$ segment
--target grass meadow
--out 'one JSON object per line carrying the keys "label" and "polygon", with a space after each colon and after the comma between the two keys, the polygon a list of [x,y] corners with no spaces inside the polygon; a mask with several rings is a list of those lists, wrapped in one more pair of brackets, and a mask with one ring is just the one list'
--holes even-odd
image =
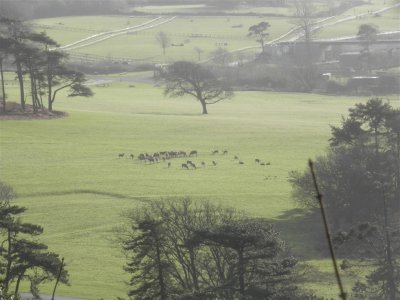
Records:
{"label": "grass meadow", "polygon": [[136,26],[142,24],[155,18],[156,17],[141,17],[139,16],[132,18],[121,16],[75,16],[73,17],[62,17],[41,19],[32,21],[32,24],[37,31],[45,31],[47,35],[53,38],[62,46],[72,43],[98,33],[104,32]]}
{"label": "grass meadow", "polygon": [[[152,199],[171,197],[190,197],[196,200],[205,200],[235,207],[254,217],[266,217],[274,222],[295,254],[312,265],[305,285],[323,296],[337,298],[337,292],[331,288],[334,278],[329,260],[321,252],[319,220],[309,219],[291,198],[291,188],[287,180],[289,171],[307,168],[307,160],[325,152],[330,135],[330,125],[338,124],[350,106],[368,99],[364,97],[332,97],[323,95],[248,91],[236,93],[234,98],[209,106],[209,115],[201,115],[201,106],[191,98],[164,98],[160,87],[138,82],[118,81],[119,73],[109,87],[93,86],[94,98],[70,98],[60,93],[53,109],[68,112],[68,117],[49,120],[0,120],[0,179],[13,186],[18,196],[15,202],[28,208],[23,220],[43,225],[46,231],[40,239],[49,245],[50,249],[64,256],[70,273],[71,287],[59,286],[59,294],[89,299],[111,299],[126,295],[128,277],[123,271],[124,258],[113,238],[113,228],[123,223],[122,213]],[[157,61],[171,61],[179,59],[198,60],[194,47],[203,48],[202,60],[223,43],[227,51],[258,44],[247,36],[248,27],[266,20],[272,25],[269,30],[270,40],[290,30],[296,24],[287,10],[288,18],[266,17],[179,17],[163,26],[132,34],[120,36],[76,51],[83,53]],[[94,16],[34,20],[34,23],[50,27],[36,27],[64,45],[97,33],[139,25],[156,17],[152,16],[134,17]],[[195,170],[181,170],[181,164],[187,159],[172,159],[170,169],[165,162],[149,165],[127,158],[129,154],[170,150],[198,150],[199,156],[191,159],[199,167],[204,160],[206,167]],[[318,37],[331,37],[356,34],[358,24],[378,21],[381,30],[397,29],[393,12],[376,18],[357,20],[320,31]],[[162,30],[170,34],[172,44],[185,43],[184,47],[169,47],[164,58],[154,35]],[[17,85],[10,84],[14,75],[7,74],[9,99],[18,99]],[[211,150],[229,150],[228,155],[211,155]],[[400,98],[391,97],[391,105],[400,107]],[[265,162],[270,162],[270,166],[260,166],[253,161],[257,158]],[[245,164],[239,165],[233,157],[238,155]],[[370,9],[378,7],[378,0],[372,0]],[[357,13],[367,9],[367,5],[355,8]],[[44,286],[43,291],[50,293],[51,286]],[[125,157],[118,159],[118,153],[125,153]],[[187,10],[191,7],[171,8]],[[348,10],[343,16],[354,13]],[[131,79],[137,75],[127,74]],[[218,166],[212,166],[213,159]]]}
{"label": "grass meadow", "polygon": [[[88,299],[110,299],[125,295],[127,277],[122,270],[124,259],[117,245],[112,240],[112,229],[123,222],[122,213],[150,199],[188,196],[196,200],[202,199],[235,207],[253,216],[262,216],[274,220],[293,251],[317,268],[309,275],[309,286],[328,296],[336,296],[329,286],[334,279],[329,263],[316,247],[315,236],[319,235],[315,228],[302,214],[290,197],[291,189],[287,181],[288,171],[296,169],[305,169],[308,158],[322,153],[327,146],[330,132],[329,124],[337,124],[350,105],[367,99],[346,97],[340,98],[309,94],[295,94],[252,92],[238,92],[234,98],[209,107],[209,115],[201,115],[200,105],[190,98],[171,99],[162,97],[162,88],[136,83],[134,88],[123,82],[115,82],[109,87],[94,87],[95,97],[68,99],[61,95],[55,104],[55,109],[69,112],[68,117],[50,120],[13,120],[1,121],[1,154],[0,163],[1,179],[14,187],[18,195],[17,204],[29,208],[23,219],[44,225],[45,232],[41,238],[53,250],[65,257],[71,277],[71,287],[61,286],[58,293]],[[194,170],[182,170],[180,166],[184,159],[172,159],[170,168],[164,163],[148,165],[126,158],[118,159],[118,153],[134,154],[168,150],[198,150],[199,156],[192,159],[198,166],[203,160],[207,167]],[[229,150],[229,155],[210,155],[212,149]],[[270,162],[271,166],[261,166],[254,163],[255,158]],[[235,154],[246,164],[240,166],[234,159]],[[16,97],[16,89],[8,91],[11,98]],[[218,162],[217,166],[211,166],[212,159]],[[394,99],[393,105],[398,105],[398,100]]]}
{"label": "grass meadow", "polygon": [[[269,32],[271,40],[285,33],[295,26],[289,19],[273,17],[268,18],[231,16],[223,17],[212,17],[180,16],[170,22],[153,28],[129,34],[124,34],[86,47],[68,51],[70,53],[85,53],[108,57],[120,57],[146,61],[172,61],[180,59],[192,60],[196,61],[198,57],[194,47],[200,48],[203,52],[200,57],[204,59],[211,56],[213,51],[219,48],[223,48],[230,51],[250,46],[257,46],[255,40],[247,36],[249,27],[263,21],[268,21],[271,25]],[[129,27],[144,23],[155,17],[136,17],[98,16],[96,17],[80,17],[41,19],[34,22],[39,30],[44,26],[50,26],[46,30],[47,34],[58,42],[62,46],[90,36],[96,33]],[[170,39],[170,44],[183,44],[183,46],[171,46],[167,48],[165,56],[156,40],[156,34],[161,31],[167,33]],[[92,31],[86,31],[86,27]]]}

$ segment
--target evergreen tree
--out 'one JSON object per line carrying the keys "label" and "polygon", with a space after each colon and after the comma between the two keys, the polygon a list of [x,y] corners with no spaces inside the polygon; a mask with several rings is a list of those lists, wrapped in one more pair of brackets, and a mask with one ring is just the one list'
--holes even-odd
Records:
{"label": "evergreen tree", "polygon": [[[343,118],[341,126],[332,126],[332,134],[331,143],[326,155],[318,157],[315,164],[321,190],[326,200],[325,205],[336,229],[369,220],[378,213],[382,215],[381,190],[384,185],[387,195],[388,207],[398,212],[400,207],[399,189],[400,149],[399,129],[400,111],[391,107],[389,103],[385,103],[380,99],[373,98],[350,109],[348,118]],[[309,208],[316,208],[317,204],[314,200],[311,177],[308,170],[302,173],[297,171],[291,172],[290,178],[293,188],[293,195],[298,202]]]}
{"label": "evergreen tree", "polygon": [[163,230],[162,223],[153,219],[149,216],[144,216],[139,213],[132,217],[133,222],[131,229],[131,236],[123,242],[124,249],[129,257],[129,261],[124,269],[131,274],[130,286],[132,288],[127,295],[139,300],[154,299],[165,300],[170,299],[172,287],[169,272],[168,274],[169,263],[166,258],[165,241],[165,234]]}
{"label": "evergreen tree", "polygon": [[[0,182],[0,236],[1,240],[0,247],[0,283],[2,290],[4,296],[11,295],[18,296],[20,284],[22,280],[30,281],[31,291],[34,295],[38,295],[38,285],[44,282],[52,281],[57,277],[61,262],[58,255],[52,252],[48,252],[48,246],[32,238],[38,236],[43,233],[43,228],[37,225],[22,222],[20,218],[21,214],[25,212],[26,208],[18,206],[12,204],[14,193],[12,188],[4,183]],[[61,275],[60,281],[64,283],[68,283],[68,272],[64,270]],[[10,289],[12,283],[16,283],[13,293]]]}

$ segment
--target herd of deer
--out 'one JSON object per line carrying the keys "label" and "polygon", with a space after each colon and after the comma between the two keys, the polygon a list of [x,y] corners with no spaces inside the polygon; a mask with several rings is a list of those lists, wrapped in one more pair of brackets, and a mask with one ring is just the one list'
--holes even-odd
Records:
{"label": "herd of deer", "polygon": [[[184,151],[164,151],[156,152],[151,154],[147,153],[141,153],[137,156],[137,160],[142,162],[151,164],[158,163],[162,161],[165,162],[167,161],[167,168],[171,168],[172,164],[170,160],[174,158],[197,157],[198,155],[198,150],[193,150],[188,153]],[[195,170],[199,167],[206,168],[206,162],[204,161],[197,165],[191,160],[187,160],[187,161],[181,164],[181,169],[188,170]],[[219,155],[228,155],[228,150],[211,150],[210,154],[214,156]],[[253,162],[262,166],[268,166],[272,164],[269,162],[265,162],[257,158]],[[237,156],[232,157],[240,166],[246,164]],[[214,167],[218,165],[217,161],[212,160],[210,165]],[[125,157],[127,157],[133,160],[136,157],[131,153]],[[119,153],[117,158],[124,158],[126,153]]]}

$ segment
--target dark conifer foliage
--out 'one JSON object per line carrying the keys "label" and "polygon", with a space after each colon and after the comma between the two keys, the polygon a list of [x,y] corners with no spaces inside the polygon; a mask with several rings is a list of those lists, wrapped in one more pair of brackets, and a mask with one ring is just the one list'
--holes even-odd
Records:
{"label": "dark conifer foliage", "polygon": [[68,97],[81,96],[88,97],[92,95],[91,90],[84,83],[86,79],[83,73],[77,72],[66,67],[66,63],[67,55],[56,48],[58,44],[44,33],[34,33],[22,22],[16,19],[0,16],[0,39],[2,42],[0,48],[0,72],[1,78],[3,112],[6,112],[6,91],[4,83],[3,66],[5,62],[14,67],[18,79],[20,94],[20,104],[22,109],[25,109],[26,99],[26,85],[29,84],[30,92],[29,94],[34,112],[45,108],[47,103],[47,109],[52,112],[54,102],[59,91],[68,89]]}
{"label": "dark conifer foliage", "polygon": [[[326,155],[317,158],[315,164],[318,179],[321,186],[321,191],[324,197],[329,218],[336,229],[358,223],[368,221],[376,215],[382,215],[382,188],[386,190],[388,208],[398,213],[400,209],[400,111],[381,99],[373,98],[364,103],[357,104],[354,108],[349,109],[349,117],[343,118],[340,126],[332,126],[332,132],[331,143]],[[312,195],[312,187],[311,178],[307,171],[303,172],[293,171],[290,176],[290,181],[293,187],[294,198],[301,204],[309,208],[315,208],[317,204]]]}
{"label": "dark conifer foliage", "polygon": [[[51,281],[57,278],[60,269],[61,261],[58,254],[48,251],[47,245],[39,242],[36,238],[43,233],[43,227],[29,223],[24,223],[21,219],[21,215],[26,211],[26,207],[21,207],[13,204],[14,193],[12,188],[6,184],[0,182],[0,283],[3,297],[7,297],[12,295],[16,298],[19,294],[19,289],[22,281],[28,281],[30,284],[30,290],[33,295],[37,296],[39,292],[38,288],[40,284]],[[60,282],[68,284],[68,272],[64,269],[61,273]]]}

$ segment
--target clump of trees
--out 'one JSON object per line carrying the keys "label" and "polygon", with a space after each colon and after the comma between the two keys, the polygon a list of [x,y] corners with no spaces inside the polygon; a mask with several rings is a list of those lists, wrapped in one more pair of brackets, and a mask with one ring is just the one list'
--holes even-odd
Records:
{"label": "clump of trees", "polygon": [[[341,263],[341,267],[349,276],[354,276],[356,280],[351,293],[352,299],[382,299],[395,300],[400,298],[400,239],[399,220],[392,217],[383,204],[382,211],[384,215],[383,218],[378,218],[370,222],[361,223],[348,229],[348,230],[337,233],[334,240],[340,255],[345,258]],[[368,270],[367,275],[360,276],[360,270]],[[382,195],[382,201],[384,201],[384,195]]]}
{"label": "clump of trees", "polygon": [[48,246],[38,241],[37,237],[43,233],[43,228],[37,225],[23,222],[20,217],[26,211],[26,207],[21,207],[13,204],[13,200],[15,196],[13,189],[7,184],[0,182],[0,288],[1,299],[7,299],[13,295],[16,299],[19,295],[19,289],[22,281],[28,281],[30,284],[30,291],[36,298],[39,292],[38,288],[40,284],[55,280],[68,285],[68,272],[65,270],[63,262],[56,253],[48,251]]}
{"label": "clump of trees", "polygon": [[[340,126],[332,126],[332,135],[329,148],[326,155],[317,158],[315,164],[322,192],[326,200],[326,207],[333,223],[335,229],[345,228],[354,224],[367,221],[377,214],[382,216],[382,188],[385,189],[389,209],[395,212],[400,210],[400,111],[381,99],[373,98],[364,103],[360,103],[349,109],[349,116],[342,119]],[[316,204],[312,199],[313,190],[310,175],[306,172],[293,171],[290,175],[290,181],[293,187],[294,199],[300,204],[311,209],[315,208]]]}
{"label": "clump of trees", "polygon": [[[21,21],[0,16],[0,77],[2,93],[1,93],[3,112],[6,112],[6,100],[7,96],[5,88],[3,67],[6,62],[14,68],[19,85],[21,109],[25,109],[26,97],[30,96],[34,113],[45,107],[45,102],[47,102],[47,109],[51,112],[57,95],[61,90],[68,89],[68,97],[83,96],[87,97],[92,95],[92,91],[84,84],[86,80],[84,74],[67,68],[65,62],[67,57],[65,53],[54,49],[58,44],[44,33],[34,33]],[[25,86],[28,81],[29,87]]]}
{"label": "clump of trees", "polygon": [[262,219],[250,219],[234,209],[214,205],[207,202],[194,202],[188,198],[153,201],[127,214],[129,223],[127,228],[120,229],[121,242],[128,259],[125,270],[131,274],[129,297],[136,299],[301,299],[317,299],[303,293],[295,286],[297,260],[288,251],[286,245],[280,238],[273,225]]}
{"label": "clump of trees", "polygon": [[[332,126],[332,135],[329,148],[326,155],[318,157],[315,163],[319,185],[324,198],[324,203],[334,230],[339,232],[335,235],[334,241],[339,251],[340,256],[346,258],[341,265],[342,269],[355,276],[357,280],[352,290],[352,299],[398,299],[400,284],[400,242],[399,238],[400,200],[400,110],[392,107],[389,103],[377,98],[372,98],[349,109],[349,116],[342,119],[340,126]],[[314,211],[317,204],[312,198],[313,190],[311,175],[307,172],[292,171],[290,175],[294,198],[298,203]]]}

